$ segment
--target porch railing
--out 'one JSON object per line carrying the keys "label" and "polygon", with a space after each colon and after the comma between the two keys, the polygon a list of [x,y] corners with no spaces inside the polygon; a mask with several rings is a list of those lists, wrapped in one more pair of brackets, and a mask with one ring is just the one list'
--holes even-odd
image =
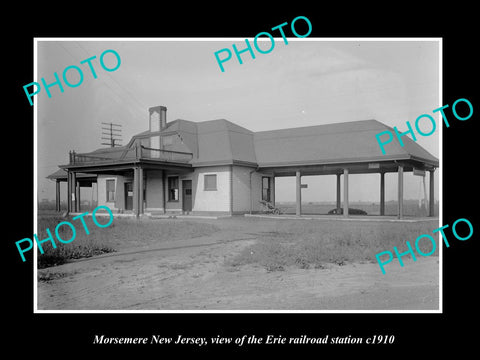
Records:
{"label": "porch railing", "polygon": [[150,148],[144,146],[140,146],[141,158],[151,159],[155,159],[164,161],[175,162],[188,162],[192,159],[193,155],[192,153],[175,151],[170,151],[158,149]]}
{"label": "porch railing", "polygon": [[74,150],[69,152],[69,165],[99,163],[112,161],[139,160],[143,159],[148,160],[155,160],[165,162],[188,163],[193,157],[192,153],[149,148],[142,145],[136,144],[135,146],[127,149],[120,149],[110,150],[106,153],[97,155],[77,153]]}

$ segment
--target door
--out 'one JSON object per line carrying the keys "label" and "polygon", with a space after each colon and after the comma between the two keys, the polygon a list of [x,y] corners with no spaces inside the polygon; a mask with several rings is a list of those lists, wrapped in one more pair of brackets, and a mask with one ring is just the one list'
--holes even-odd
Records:
{"label": "door", "polygon": [[133,210],[133,182],[126,182],[124,183],[125,195],[125,210]]}
{"label": "door", "polygon": [[192,211],[192,180],[182,180],[182,191],[183,199],[182,208],[184,212],[188,212]]}

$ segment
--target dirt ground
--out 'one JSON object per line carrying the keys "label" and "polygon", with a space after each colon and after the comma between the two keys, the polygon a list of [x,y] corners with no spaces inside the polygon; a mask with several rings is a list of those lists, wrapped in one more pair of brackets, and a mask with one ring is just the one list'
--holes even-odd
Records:
{"label": "dirt ground", "polygon": [[245,227],[231,219],[209,220],[221,225],[222,230],[210,236],[164,243],[158,246],[137,247],[87,259],[81,259],[62,265],[37,271],[43,276],[49,276],[51,280],[37,282],[38,310],[439,310],[439,258],[434,256],[424,258],[419,257],[416,262],[406,258],[403,268],[395,261],[387,265],[385,276],[381,272],[377,263],[349,263],[342,265],[330,264],[322,269],[301,269],[293,267],[280,271],[269,272],[260,266],[246,265],[232,268],[224,263],[257,239],[254,232],[264,230],[268,220],[256,222],[257,227]]}

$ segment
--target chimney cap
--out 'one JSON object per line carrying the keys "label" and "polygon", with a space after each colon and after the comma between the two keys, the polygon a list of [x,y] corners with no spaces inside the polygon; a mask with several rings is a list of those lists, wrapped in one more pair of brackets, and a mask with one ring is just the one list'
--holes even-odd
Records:
{"label": "chimney cap", "polygon": [[154,106],[149,108],[149,112],[152,113],[154,111],[161,111],[161,110],[165,111],[168,109],[164,106]]}

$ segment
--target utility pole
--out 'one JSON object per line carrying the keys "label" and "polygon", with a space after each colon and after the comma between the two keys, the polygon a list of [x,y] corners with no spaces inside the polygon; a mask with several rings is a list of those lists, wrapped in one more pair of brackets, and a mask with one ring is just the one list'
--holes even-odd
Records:
{"label": "utility pole", "polygon": [[104,142],[100,143],[103,145],[107,145],[113,148],[113,147],[118,146],[122,146],[121,141],[122,141],[121,136],[121,125],[112,123],[106,123],[102,122],[102,135],[104,135],[101,139],[109,142]]}

